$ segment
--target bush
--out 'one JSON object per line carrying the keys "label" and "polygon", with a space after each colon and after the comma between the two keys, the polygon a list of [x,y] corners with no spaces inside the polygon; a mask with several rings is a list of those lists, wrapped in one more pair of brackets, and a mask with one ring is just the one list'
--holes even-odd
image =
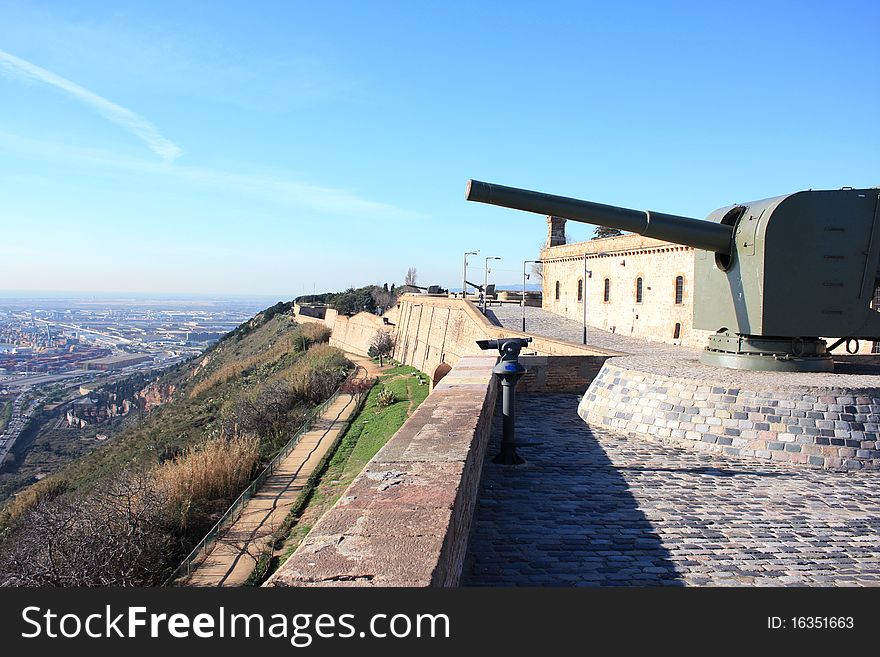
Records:
{"label": "bush", "polygon": [[395,393],[390,389],[383,387],[379,392],[376,399],[378,408],[385,408],[394,404],[397,400]]}
{"label": "bush", "polygon": [[13,536],[6,543],[7,549],[0,564],[0,586],[140,586],[161,584],[170,572],[174,545],[166,520],[167,501],[148,475],[126,473],[116,479],[105,489],[75,498],[42,499],[24,516]]}
{"label": "bush", "polygon": [[295,395],[301,400],[312,403],[320,403],[327,399],[345,377],[347,370],[351,368],[352,364],[339,349],[325,345],[316,345],[309,349],[302,359],[293,366],[287,375],[288,380]]}
{"label": "bush", "polygon": [[187,526],[191,509],[197,504],[214,499],[231,499],[237,497],[250,481],[252,473],[259,457],[259,439],[252,435],[240,435],[232,439],[214,438],[198,447],[188,449],[179,457],[165,463],[155,471],[156,487],[165,501],[168,516],[181,530]]}
{"label": "bush", "polygon": [[32,485],[7,502],[0,510],[0,527],[8,528],[15,524],[22,516],[41,502],[54,500],[68,490],[68,482],[61,477],[50,477]]}
{"label": "bush", "polygon": [[291,419],[304,416],[303,412],[293,413],[298,400],[296,395],[290,386],[281,382],[272,382],[253,393],[243,392],[235,402],[233,412],[234,426],[228,435],[233,436],[240,432],[256,435],[262,438],[272,438],[290,428]]}
{"label": "bush", "polygon": [[328,327],[320,324],[308,322],[303,324],[298,327],[298,331],[302,340],[306,342],[308,347],[316,344],[329,342],[331,331]]}

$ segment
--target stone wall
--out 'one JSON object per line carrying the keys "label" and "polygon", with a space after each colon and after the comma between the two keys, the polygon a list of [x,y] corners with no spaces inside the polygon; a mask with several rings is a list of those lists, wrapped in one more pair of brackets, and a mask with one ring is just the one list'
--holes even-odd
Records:
{"label": "stone wall", "polygon": [[[622,236],[561,245],[543,249],[540,256],[544,263],[542,308],[578,321],[583,319],[584,307],[578,296],[579,281],[584,280],[585,254],[587,270],[593,272],[586,285],[588,324],[623,335],[661,342],[703,348],[712,331],[693,329],[694,248],[630,234]],[[858,354],[871,354],[873,341],[863,339],[859,344]],[[676,303],[676,279],[679,275],[683,278],[682,303]],[[642,278],[642,302],[636,301],[636,280]],[[609,287],[608,302],[605,301],[605,282],[607,278]],[[559,285],[559,299],[556,294],[557,281]],[[840,346],[835,353],[842,353],[844,349]],[[837,339],[825,337],[830,343]]]}
{"label": "stone wall", "polygon": [[527,371],[516,387],[518,392],[568,392],[582,394],[596,377],[608,356],[541,356],[521,356],[520,361]]}
{"label": "stone wall", "polygon": [[[391,331],[392,327],[385,325],[381,318],[371,313],[362,312],[352,316],[340,316],[333,310],[328,310],[326,319],[333,322],[330,344],[355,354],[366,356],[370,346],[379,330]],[[336,317],[330,318],[331,313]]]}
{"label": "stone wall", "polygon": [[268,582],[267,586],[457,586],[460,579],[480,483],[481,471],[494,412],[497,387],[491,372],[496,358],[484,357],[462,359],[356,478],[335,506],[316,523],[304,541]]}
{"label": "stone wall", "polygon": [[880,376],[856,374],[806,374],[732,371],[700,365],[695,357],[676,357],[676,363],[658,358],[630,356],[608,360],[581,400],[578,412],[586,422],[629,434],[635,439],[654,440],[702,451],[796,463],[829,469],[852,470],[880,467]]}
{"label": "stone wall", "polygon": [[[694,265],[694,249],[636,235],[614,237],[542,249],[541,258],[544,262],[543,291],[543,308],[575,320],[582,320],[584,311],[583,301],[578,301],[578,285],[584,279],[585,253],[586,267],[593,275],[587,278],[586,291],[588,324],[623,335],[669,343],[703,347],[710,332],[692,329]],[[676,304],[676,279],[679,275],[683,278],[682,303]],[[636,302],[636,281],[642,278],[642,302]],[[608,301],[605,301],[605,282],[607,278],[609,289]],[[557,281],[559,285],[559,299],[556,294]],[[680,335],[675,337],[676,324]]]}
{"label": "stone wall", "polygon": [[[324,319],[298,314],[295,306],[293,315],[297,321],[319,323],[331,329],[330,344],[359,355],[366,355],[377,330],[392,330],[396,343],[392,357],[399,362],[412,366],[429,375],[434,383],[464,357],[489,355],[477,346],[476,341],[504,337],[523,337],[527,334],[498,327],[489,322],[470,301],[433,296],[408,294],[401,297],[399,304],[382,318],[369,313],[360,313],[351,317],[339,316],[335,310],[327,309]],[[532,342],[523,352],[526,363],[531,358],[532,365],[525,366],[535,370],[520,383],[520,389],[583,392],[606,358],[618,353],[535,336]]]}
{"label": "stone wall", "polygon": [[[485,355],[476,344],[476,340],[524,336],[525,334],[496,326],[489,322],[470,301],[417,295],[404,295],[391,318],[395,324],[396,344],[393,357],[400,362],[410,365],[430,375],[441,364],[455,365],[462,357]],[[547,338],[535,337],[530,345],[522,352],[546,356],[607,356],[616,353],[605,350],[573,344]]]}
{"label": "stone wall", "polygon": [[339,315],[336,310],[327,308],[322,320],[307,313],[309,308],[301,308],[296,304],[293,315],[295,320],[299,322],[309,322],[318,323],[328,327],[331,331],[330,344],[351,353],[363,356],[367,355],[370,346],[378,330],[393,331],[393,326],[386,325],[382,318],[370,313],[362,312],[352,316]]}

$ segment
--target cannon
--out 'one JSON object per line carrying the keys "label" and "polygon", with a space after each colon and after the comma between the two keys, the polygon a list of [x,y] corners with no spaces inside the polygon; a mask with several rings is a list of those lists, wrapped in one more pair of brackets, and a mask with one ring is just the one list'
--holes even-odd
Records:
{"label": "cannon", "polygon": [[448,290],[443,288],[438,285],[433,285],[426,287],[416,285],[412,284],[405,284],[405,287],[409,287],[424,291],[428,294],[435,295],[444,295],[448,294]]}
{"label": "cannon", "polygon": [[704,220],[650,211],[641,211],[471,180],[468,185],[465,199],[614,228],[695,248],[693,327],[713,332],[700,358],[704,364],[737,369],[758,370],[824,372],[833,371],[833,361],[824,337],[880,340],[880,313],[871,307],[880,265],[880,188],[800,191],[792,194],[719,208]]}

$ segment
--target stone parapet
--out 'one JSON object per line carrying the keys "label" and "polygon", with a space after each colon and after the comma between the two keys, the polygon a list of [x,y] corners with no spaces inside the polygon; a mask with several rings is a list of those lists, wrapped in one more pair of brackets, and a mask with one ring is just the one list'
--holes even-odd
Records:
{"label": "stone parapet", "polygon": [[554,393],[569,392],[581,394],[585,391],[598,374],[608,356],[542,356],[535,355],[520,357],[520,361],[527,370],[524,376],[518,383],[517,392],[535,392]]}
{"label": "stone parapet", "polygon": [[[410,365],[434,377],[435,369],[442,364],[453,365],[465,356],[479,356],[483,354],[475,341],[508,337],[526,337],[528,334],[494,325],[484,317],[472,302],[466,300],[431,297],[424,295],[404,295],[395,311],[396,325],[396,343],[393,356],[397,361]],[[615,355],[619,353],[590,346],[585,346],[534,335],[532,342],[523,352],[544,356],[602,356]]]}
{"label": "stone parapet", "polygon": [[457,586],[460,580],[494,411],[497,386],[491,373],[496,357],[463,357],[408,420],[355,479],[335,506],[318,521],[301,545],[268,582],[267,586]]}
{"label": "stone parapet", "polygon": [[[852,470],[880,468],[880,377],[874,364],[849,364],[850,373],[819,374],[734,371],[704,366],[692,356],[669,357],[625,356],[608,360],[579,403],[579,414],[586,422],[647,439],[703,451],[801,464],[825,469]],[[837,368],[847,370],[845,363]]]}

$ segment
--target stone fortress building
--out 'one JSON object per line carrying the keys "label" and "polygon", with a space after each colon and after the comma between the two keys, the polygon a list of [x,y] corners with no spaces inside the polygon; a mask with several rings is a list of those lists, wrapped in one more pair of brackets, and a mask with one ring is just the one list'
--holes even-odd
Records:
{"label": "stone fortress building", "polygon": [[[588,324],[623,336],[699,348],[704,348],[711,331],[693,329],[693,290],[695,263],[695,248],[633,234],[566,244],[565,219],[558,217],[547,217],[548,231],[546,245],[539,254],[543,265],[543,308],[573,320],[583,321],[585,297]],[[878,353],[880,344],[862,341],[858,353]],[[880,307],[876,290],[873,307]]]}

